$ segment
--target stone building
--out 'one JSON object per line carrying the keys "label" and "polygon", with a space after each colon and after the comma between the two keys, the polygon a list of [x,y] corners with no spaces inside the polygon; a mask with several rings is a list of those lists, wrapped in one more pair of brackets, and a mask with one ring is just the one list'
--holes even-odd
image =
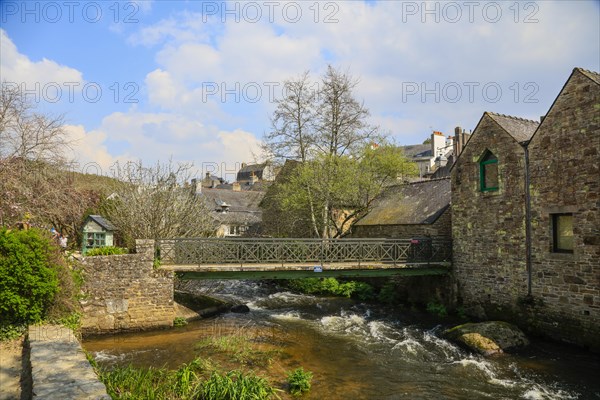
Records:
{"label": "stone building", "polygon": [[207,203],[208,207],[212,210],[211,214],[218,223],[218,227],[216,233],[216,237],[257,236],[261,233],[262,211],[259,205],[264,196],[264,192],[256,191],[216,189],[203,189],[201,196]]}
{"label": "stone building", "polygon": [[449,238],[451,234],[450,189],[450,178],[445,178],[392,186],[388,188],[375,200],[371,211],[365,216],[354,224],[352,236],[357,237],[388,238],[397,238],[436,237]]}
{"label": "stone building", "polygon": [[452,170],[452,208],[453,264],[461,298],[470,311],[481,316],[511,318],[531,331],[600,348],[600,222],[598,213],[600,134],[600,80],[598,74],[576,68],[541,123],[485,112]]}
{"label": "stone building", "polygon": [[261,164],[254,164],[248,165],[243,163],[241,168],[237,174],[236,181],[243,185],[251,185],[258,182],[265,181],[269,182],[275,180],[276,174],[273,166],[270,162],[266,162]]}
{"label": "stone building", "polygon": [[[600,118],[600,74],[580,69],[575,69],[538,128],[529,145],[531,194],[531,215],[532,295],[543,303],[540,315],[547,317],[542,319],[543,328],[562,337],[582,337],[583,343],[592,343],[600,349]],[[559,326],[554,326],[556,321],[560,321]]]}
{"label": "stone building", "polygon": [[461,286],[461,293],[466,304],[481,300],[488,302],[512,303],[527,294],[527,274],[524,255],[525,251],[525,192],[524,181],[525,177],[524,160],[525,151],[522,144],[529,140],[538,126],[537,122],[486,112],[482,116],[465,148],[453,167],[452,182],[452,211],[453,263],[455,272],[460,281],[462,277],[477,276],[480,281],[476,284],[465,284]]}

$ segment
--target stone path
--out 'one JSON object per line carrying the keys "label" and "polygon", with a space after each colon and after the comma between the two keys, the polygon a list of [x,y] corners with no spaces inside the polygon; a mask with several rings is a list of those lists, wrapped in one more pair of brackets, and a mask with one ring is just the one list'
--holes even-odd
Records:
{"label": "stone path", "polygon": [[100,382],[92,367],[87,360],[79,342],[70,329],[55,325],[45,325],[41,326],[30,326],[29,331],[29,339],[31,351],[30,356],[32,370],[33,392],[33,398],[46,400],[63,399],[81,400],[86,399],[96,399],[108,400],[112,399],[107,394],[104,384]]}

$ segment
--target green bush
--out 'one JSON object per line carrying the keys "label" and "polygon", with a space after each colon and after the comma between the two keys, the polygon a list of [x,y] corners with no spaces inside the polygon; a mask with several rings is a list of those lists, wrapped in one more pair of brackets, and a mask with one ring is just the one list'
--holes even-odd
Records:
{"label": "green bush", "polygon": [[310,371],[304,371],[302,367],[301,367],[287,373],[289,388],[289,390],[292,395],[299,396],[309,391],[311,387],[311,382],[313,375]]}
{"label": "green bush", "polygon": [[448,314],[446,307],[442,304],[435,302],[429,302],[427,305],[426,310],[430,313],[435,314],[441,317],[447,316]]}
{"label": "green bush", "polygon": [[387,281],[382,287],[378,295],[378,301],[388,304],[392,304],[398,302],[398,295],[395,283],[391,281]]}
{"label": "green bush", "polygon": [[373,297],[373,288],[368,284],[363,282],[351,281],[341,283],[334,278],[330,277],[328,278],[309,278],[292,280],[288,281],[288,286],[293,290],[308,294],[325,294],[346,297],[356,297],[362,300],[367,300]]}
{"label": "green bush", "polygon": [[176,317],[173,322],[173,326],[176,327],[182,327],[187,325],[188,323],[188,321],[183,317]]}
{"label": "green bush", "polygon": [[103,256],[116,255],[127,254],[128,250],[125,248],[116,247],[112,246],[107,246],[105,247],[100,247],[91,249],[87,251],[85,255],[88,256]]}
{"label": "green bush", "polygon": [[1,229],[0,234],[0,319],[2,325],[35,323],[44,319],[59,289],[59,280],[57,271],[62,268],[60,253],[49,236],[42,231],[36,229],[22,230],[13,230]]}

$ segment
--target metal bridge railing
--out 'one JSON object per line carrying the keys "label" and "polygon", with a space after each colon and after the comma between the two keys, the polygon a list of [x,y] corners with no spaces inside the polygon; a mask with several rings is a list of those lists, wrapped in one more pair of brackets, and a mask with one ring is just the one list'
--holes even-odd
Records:
{"label": "metal bridge railing", "polygon": [[311,263],[317,265],[336,263],[383,263],[398,264],[451,262],[451,241],[446,239],[425,238],[419,239],[369,239],[365,238],[341,239],[282,239],[260,238],[180,238],[178,239],[161,239],[156,241],[157,252],[163,265],[171,265],[238,264],[236,265],[265,264],[283,265]]}

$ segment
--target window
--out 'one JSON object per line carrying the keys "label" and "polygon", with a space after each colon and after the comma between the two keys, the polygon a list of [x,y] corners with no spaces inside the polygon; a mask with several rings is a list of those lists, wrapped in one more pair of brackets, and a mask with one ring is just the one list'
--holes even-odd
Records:
{"label": "window", "polygon": [[556,253],[573,253],[574,244],[573,246],[574,239],[573,232],[573,214],[552,214],[552,238],[553,244],[552,251]]}
{"label": "window", "polygon": [[104,247],[105,245],[105,238],[106,234],[104,233],[98,233],[88,232],[87,235],[86,240],[87,238],[87,243],[86,247],[89,248],[100,247]]}
{"label": "window", "polygon": [[482,158],[480,162],[480,187],[482,192],[493,191],[497,191],[499,188],[498,164],[498,160],[496,156],[488,150],[487,150]]}

